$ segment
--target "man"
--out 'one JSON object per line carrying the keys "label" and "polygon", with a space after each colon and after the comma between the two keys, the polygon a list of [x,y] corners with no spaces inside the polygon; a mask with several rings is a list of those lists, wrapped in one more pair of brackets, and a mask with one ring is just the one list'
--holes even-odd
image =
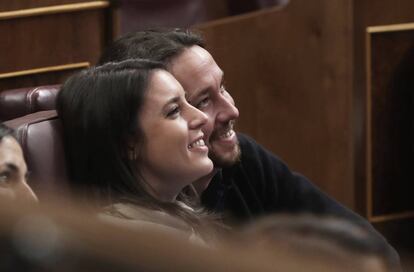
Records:
{"label": "man", "polygon": [[0,197],[4,199],[16,200],[17,201],[37,202],[37,198],[35,194],[26,182],[27,168],[21,147],[13,135],[13,130],[0,123]]}
{"label": "man", "polygon": [[110,45],[100,58],[100,64],[112,61],[120,61],[131,58],[145,58],[164,62],[168,69],[183,86],[189,102],[207,115],[208,119],[204,129],[205,141],[209,148],[209,155],[215,164],[215,169],[210,175],[195,183],[198,191],[202,192],[202,204],[210,210],[223,213],[228,223],[243,223],[263,215],[277,212],[325,214],[346,218],[375,232],[369,222],[324,194],[303,176],[291,172],[285,163],[247,136],[233,131],[233,125],[239,114],[232,98],[223,85],[223,72],[206,49],[201,38],[192,32],[177,30],[155,30],[133,33],[121,38]]}

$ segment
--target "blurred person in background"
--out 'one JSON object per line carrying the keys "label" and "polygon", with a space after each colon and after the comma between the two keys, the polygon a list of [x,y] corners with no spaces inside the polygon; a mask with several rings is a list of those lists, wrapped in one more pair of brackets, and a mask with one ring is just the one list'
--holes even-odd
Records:
{"label": "blurred person in background", "polygon": [[14,135],[14,131],[1,123],[0,126],[0,198],[16,201],[33,202],[38,202],[37,197],[33,191],[27,183],[27,168],[22,150]]}

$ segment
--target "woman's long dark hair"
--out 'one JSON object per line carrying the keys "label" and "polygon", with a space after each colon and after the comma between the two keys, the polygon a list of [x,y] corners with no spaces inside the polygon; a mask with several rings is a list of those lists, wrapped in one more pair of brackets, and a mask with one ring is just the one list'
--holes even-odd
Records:
{"label": "woman's long dark hair", "polygon": [[137,144],[141,144],[145,141],[143,133],[139,125],[138,117],[144,101],[149,79],[155,69],[165,69],[161,63],[147,60],[137,59],[124,61],[117,63],[109,63],[102,66],[94,67],[74,75],[66,81],[58,95],[57,102],[57,110],[63,125],[65,152],[68,166],[69,177],[75,192],[79,193],[102,204],[109,204],[119,202],[133,203],[147,208],[161,210],[181,218],[193,226],[201,224],[200,217],[174,203],[167,203],[159,201],[147,191],[144,180],[139,176],[136,161],[132,161],[127,151],[131,149],[131,139],[135,139]]}

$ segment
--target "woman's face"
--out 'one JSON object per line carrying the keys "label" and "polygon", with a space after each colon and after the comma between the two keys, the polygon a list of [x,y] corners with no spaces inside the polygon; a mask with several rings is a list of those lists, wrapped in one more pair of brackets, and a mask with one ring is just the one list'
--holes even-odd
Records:
{"label": "woman's face", "polygon": [[145,180],[154,190],[158,197],[164,200],[174,200],[177,194],[187,185],[199,178],[210,173],[213,169],[213,163],[208,157],[208,149],[203,140],[202,128],[206,123],[207,119],[206,115],[186,102],[184,90],[175,78],[169,73],[163,70],[155,70],[151,76],[142,109],[139,116],[139,122],[145,137],[140,163],[138,167]]}
{"label": "woman's face", "polygon": [[22,201],[33,202],[37,202],[37,198],[35,194],[27,183],[26,181],[27,167],[24,158],[22,149],[16,140],[10,136],[6,136],[1,139],[0,144],[0,198]]}

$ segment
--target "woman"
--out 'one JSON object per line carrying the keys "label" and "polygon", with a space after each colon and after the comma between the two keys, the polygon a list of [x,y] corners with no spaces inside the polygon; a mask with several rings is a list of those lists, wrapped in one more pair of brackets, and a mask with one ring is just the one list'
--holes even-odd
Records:
{"label": "woman", "polygon": [[207,118],[204,114],[186,102],[184,90],[172,75],[168,73],[160,63],[146,60],[129,60],[119,63],[111,63],[84,71],[72,77],[63,85],[57,100],[57,109],[63,125],[65,149],[67,156],[69,175],[77,191],[95,200],[104,208],[107,215],[125,219],[134,219],[140,223],[148,222],[180,229],[200,232],[204,225],[203,213],[190,207],[192,203],[181,192],[195,180],[211,172],[214,166],[208,156],[208,149],[204,143],[201,128],[206,122]]}
{"label": "woman", "polygon": [[28,184],[26,179],[27,175],[27,167],[22,150],[15,136],[15,131],[1,123],[0,125],[0,199],[31,203],[36,203],[38,200],[36,195]]}

